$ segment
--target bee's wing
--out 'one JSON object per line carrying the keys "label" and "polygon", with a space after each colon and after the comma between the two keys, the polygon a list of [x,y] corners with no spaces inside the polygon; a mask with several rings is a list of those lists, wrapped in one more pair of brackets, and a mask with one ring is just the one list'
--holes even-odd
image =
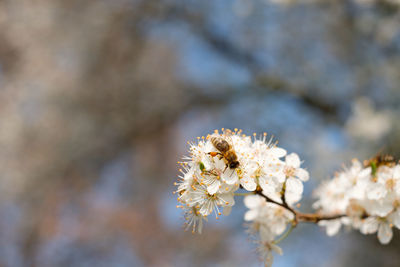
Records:
{"label": "bee's wing", "polygon": [[230,147],[233,148],[233,143],[232,136],[233,134],[231,130],[227,129],[228,130],[225,130],[223,134],[223,138],[227,141]]}

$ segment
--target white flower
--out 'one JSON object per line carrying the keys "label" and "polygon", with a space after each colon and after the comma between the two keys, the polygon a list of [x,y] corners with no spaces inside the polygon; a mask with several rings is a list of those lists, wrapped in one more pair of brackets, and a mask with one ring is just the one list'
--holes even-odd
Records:
{"label": "white flower", "polygon": [[398,208],[397,207],[396,211],[393,212],[391,216],[392,221],[395,226],[399,229],[400,229],[400,209]]}
{"label": "white flower", "polygon": [[252,232],[259,234],[262,241],[273,241],[275,238],[283,233],[287,227],[287,225],[293,218],[293,214],[284,208],[275,204],[266,202],[264,198],[258,195],[254,195],[252,196],[246,196],[244,199],[245,206],[249,208],[249,211],[246,212],[244,219],[247,221],[251,221],[254,223],[250,226]]}
{"label": "white flower", "polygon": [[341,224],[341,219],[336,219],[334,220],[323,220],[318,223],[318,225],[327,227],[326,228],[326,232],[328,236],[332,236],[337,234],[339,231],[341,227],[342,223]]}
{"label": "white flower", "polygon": [[321,185],[316,192],[318,199],[314,206],[323,214],[344,214],[348,216],[336,221],[321,221],[319,225],[327,227],[327,235],[333,235],[340,229],[340,225],[344,224],[348,225],[364,234],[370,234],[378,232],[378,239],[383,244],[387,244],[392,238],[392,226],[400,227],[400,211],[396,208],[400,206],[400,165],[396,165],[392,163],[375,164],[373,172],[370,166],[364,167],[358,160],[353,160],[351,168],[337,174],[335,178]]}
{"label": "white flower", "polygon": [[208,193],[215,194],[221,188],[224,183],[231,185],[238,183],[238,177],[236,171],[229,168],[226,168],[225,164],[222,160],[216,159],[212,168],[208,169],[205,167],[201,174],[200,182],[206,185]]}
{"label": "white flower", "polygon": [[214,194],[210,194],[205,187],[201,185],[197,185],[189,194],[189,199],[188,197],[187,204],[191,207],[196,207],[199,211],[201,215],[206,216],[210,215],[214,211],[217,217],[222,214],[219,210],[220,207],[233,206],[234,204],[233,192],[223,193],[218,192]]}
{"label": "white flower", "polygon": [[390,223],[385,219],[376,217],[367,217],[369,218],[365,219],[360,228],[361,233],[366,234],[372,234],[377,232],[378,230],[378,238],[381,244],[388,244],[392,238],[393,234]]}
{"label": "white flower", "polygon": [[306,181],[309,179],[309,175],[307,171],[299,167],[301,163],[297,153],[292,153],[287,155],[285,159],[284,173],[286,177],[285,190],[285,194],[286,202],[291,205],[297,202],[301,199],[303,191],[303,185],[302,181]]}
{"label": "white flower", "polygon": [[301,168],[300,167],[301,164],[300,159],[296,153],[292,153],[288,155],[287,155],[285,159],[285,164],[286,162],[284,173],[285,171],[286,177],[295,177],[299,178],[302,181],[307,181],[309,178],[309,173],[305,170]]}
{"label": "white flower", "polygon": [[192,227],[192,232],[193,234],[196,230],[197,227],[197,231],[200,235],[202,232],[203,224],[203,220],[206,220],[207,222],[207,218],[202,216],[198,210],[196,208],[192,207],[185,210],[185,214],[186,224],[187,225],[186,230]]}
{"label": "white flower", "polygon": [[261,254],[264,260],[264,266],[267,267],[271,267],[273,263],[273,256],[272,252],[274,252],[280,255],[283,255],[283,252],[281,248],[272,242],[261,242],[260,246],[258,248],[259,253]]}
{"label": "white flower", "polygon": [[[221,215],[228,215],[231,211],[234,204],[234,194],[240,187],[251,192],[259,192],[278,203],[283,203],[284,198],[290,205],[300,200],[303,189],[302,182],[307,181],[309,177],[308,172],[300,167],[300,158],[294,153],[287,155],[286,151],[272,143],[272,139],[266,140],[266,133],[259,138],[242,135],[240,130],[232,132],[227,130],[222,133],[215,132],[206,138],[198,138],[197,143],[190,143],[190,155],[184,158],[181,170],[182,174],[176,183],[179,207],[184,209],[187,226],[200,233],[202,231],[203,223],[212,212],[217,218]],[[293,214],[283,207],[274,203],[267,202],[265,198],[257,195],[244,197],[245,204],[250,209],[245,214],[245,220],[249,222],[251,231],[258,236],[265,249],[266,263],[272,260],[271,250],[281,251],[272,241],[285,232],[289,223],[294,219]],[[229,165],[229,159],[225,158],[224,151],[219,151],[211,141],[211,136],[223,139],[229,143],[230,147],[237,157],[238,166],[232,169]],[[285,196],[282,195],[285,190]],[[286,156],[285,160],[281,159]]]}

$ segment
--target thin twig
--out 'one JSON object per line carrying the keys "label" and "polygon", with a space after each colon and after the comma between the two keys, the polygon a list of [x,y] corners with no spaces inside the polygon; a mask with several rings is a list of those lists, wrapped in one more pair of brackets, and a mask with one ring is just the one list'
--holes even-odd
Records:
{"label": "thin twig", "polygon": [[278,239],[272,242],[275,244],[278,244],[289,236],[289,235],[295,227],[296,226],[295,224],[291,224],[290,228]]}
{"label": "thin twig", "polygon": [[256,189],[255,194],[262,196],[268,202],[273,203],[282,207],[288,210],[294,215],[294,219],[293,226],[296,226],[298,222],[307,222],[316,223],[322,220],[334,220],[346,216],[345,214],[329,215],[324,215],[316,213],[302,213],[298,211],[295,210],[287,204],[285,199],[286,198],[282,197],[282,202],[284,203],[280,203],[274,200],[263,194],[261,190],[257,190]]}

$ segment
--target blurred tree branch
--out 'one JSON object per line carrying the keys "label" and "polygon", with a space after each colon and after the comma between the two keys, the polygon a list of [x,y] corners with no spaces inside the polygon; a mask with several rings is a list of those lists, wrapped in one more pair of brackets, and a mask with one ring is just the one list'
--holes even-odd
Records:
{"label": "blurred tree branch", "polygon": [[207,24],[207,20],[204,15],[197,12],[191,12],[185,9],[176,6],[168,7],[164,19],[167,20],[179,20],[189,25],[191,30],[200,37],[217,52],[229,60],[237,64],[242,65],[247,68],[253,77],[253,83],[247,86],[250,88],[262,88],[268,91],[274,91],[289,94],[299,99],[306,105],[323,114],[328,119],[337,123],[341,123],[339,119],[338,114],[340,107],[338,103],[334,103],[328,102],[323,99],[316,96],[315,94],[309,93],[317,89],[304,88],[294,85],[276,75],[272,75],[265,72],[265,68],[262,64],[252,52],[240,48],[232,41],[220,36],[211,30]]}

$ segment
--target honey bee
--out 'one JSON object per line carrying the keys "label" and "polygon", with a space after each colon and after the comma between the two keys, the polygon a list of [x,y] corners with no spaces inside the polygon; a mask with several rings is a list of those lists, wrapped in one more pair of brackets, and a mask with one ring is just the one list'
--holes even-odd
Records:
{"label": "honey bee", "polygon": [[396,161],[393,156],[389,155],[384,155],[380,153],[377,154],[377,155],[370,159],[364,161],[364,166],[367,167],[371,167],[371,173],[373,177],[375,177],[378,169],[381,166],[385,166],[392,167],[396,165]]}
{"label": "honey bee", "polygon": [[221,155],[219,156],[224,159],[226,163],[226,167],[229,167],[230,169],[234,169],[238,167],[239,166],[239,162],[237,158],[237,156],[233,148],[233,147],[228,141],[221,137],[217,136],[211,136],[210,140],[213,145],[219,152],[210,152],[209,154],[213,157],[217,155]]}
{"label": "honey bee", "polygon": [[396,163],[396,161],[393,156],[389,155],[384,155],[380,153],[377,154],[377,155],[372,158],[363,162],[365,167],[372,166],[378,167],[384,165],[391,167],[395,165]]}

